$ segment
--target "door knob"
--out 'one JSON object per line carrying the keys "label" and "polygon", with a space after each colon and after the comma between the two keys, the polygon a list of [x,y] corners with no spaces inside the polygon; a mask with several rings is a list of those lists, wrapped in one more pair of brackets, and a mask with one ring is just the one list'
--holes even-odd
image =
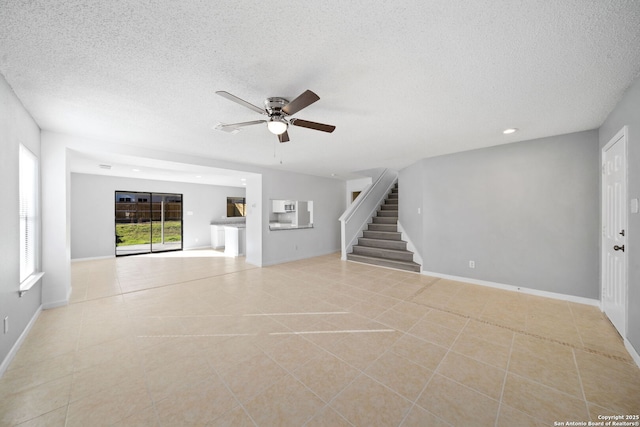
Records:
{"label": "door knob", "polygon": [[625,247],[624,245],[620,246],[616,245],[612,248],[616,251],[619,251],[620,250],[624,252],[625,251]]}

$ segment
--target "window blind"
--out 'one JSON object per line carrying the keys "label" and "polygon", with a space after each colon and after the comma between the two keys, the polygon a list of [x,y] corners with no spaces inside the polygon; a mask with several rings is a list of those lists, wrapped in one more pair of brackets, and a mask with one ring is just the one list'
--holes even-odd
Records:
{"label": "window blind", "polygon": [[19,158],[19,206],[20,228],[20,282],[23,282],[36,272],[36,257],[38,217],[38,160],[32,152],[22,145],[20,145]]}

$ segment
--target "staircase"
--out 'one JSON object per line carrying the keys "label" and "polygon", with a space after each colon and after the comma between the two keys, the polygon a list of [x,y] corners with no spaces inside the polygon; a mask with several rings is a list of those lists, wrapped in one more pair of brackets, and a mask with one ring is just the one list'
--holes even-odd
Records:
{"label": "staircase", "polygon": [[420,265],[413,261],[413,252],[407,251],[407,243],[401,240],[401,233],[397,231],[398,211],[398,187],[396,183],[379,209],[368,225],[368,229],[363,231],[363,237],[358,237],[358,244],[353,246],[353,252],[346,255],[348,260],[415,272],[420,272]]}

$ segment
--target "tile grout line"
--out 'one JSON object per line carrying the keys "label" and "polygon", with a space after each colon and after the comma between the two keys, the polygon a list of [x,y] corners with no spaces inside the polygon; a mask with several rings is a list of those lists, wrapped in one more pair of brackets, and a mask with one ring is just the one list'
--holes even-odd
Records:
{"label": "tile grout line", "polygon": [[[327,352],[342,362],[358,371],[359,373],[326,403],[325,407],[329,407],[337,413],[348,422],[353,425],[342,413],[332,407],[331,404],[339,396],[359,378],[364,376],[374,381],[398,396],[412,403],[411,401],[397,392],[366,373],[365,370],[359,368],[344,360],[329,349],[323,348],[323,350]],[[368,365],[367,368],[369,367],[384,355],[384,354],[391,349],[389,348]],[[394,343],[403,337],[401,335]],[[407,333],[402,331],[404,337]],[[412,406],[407,413],[408,414],[413,406]],[[346,337],[341,340],[340,341],[346,339]],[[399,424],[401,424],[404,419]]]}
{"label": "tile grout line", "polygon": [[589,409],[589,403],[586,397],[586,392],[585,394],[582,378],[576,356],[575,349],[572,349],[573,360],[577,371],[580,388],[585,405],[586,410],[589,418],[591,421],[591,415]]}
{"label": "tile grout line", "polygon": [[509,372],[509,368],[513,351],[515,340],[515,333],[512,334],[511,342],[508,359],[507,360],[507,364],[505,368],[505,372],[501,392],[500,397],[498,403],[498,410],[496,415],[496,419],[493,427],[498,427],[498,424],[500,417],[502,406],[505,388]]}
{"label": "tile grout line", "polygon": [[[432,372],[431,376],[425,385],[422,389],[418,394],[413,403],[410,409],[407,413],[403,419],[401,423],[402,424],[411,412],[416,405],[419,400],[433,379],[437,375],[441,375],[437,373],[437,371],[442,363],[446,358],[452,350],[462,333],[469,323],[469,319],[467,319],[465,325],[461,328],[456,337],[452,343],[447,349],[447,351],[442,358],[435,367]],[[444,421],[448,424],[450,424],[448,421],[444,420],[439,416],[425,408],[424,409],[428,412],[438,418]],[[467,385],[461,384],[463,386],[469,388]],[[456,380],[450,379],[459,384]],[[411,335],[407,331],[406,335],[407,334]],[[410,336],[415,337],[414,334]],[[471,389],[475,391],[477,390]]]}
{"label": "tile grout line", "polygon": [[[255,426],[258,426],[258,424],[248,411],[245,405],[231,388],[223,376],[215,366],[215,365],[211,363],[209,358],[205,358],[207,365],[211,368],[227,390],[231,394],[238,404],[239,408],[240,407]],[[266,351],[252,342],[251,345],[255,346],[259,351],[277,365],[283,369],[288,373],[288,370],[285,369],[279,364],[273,358],[268,355]],[[247,403],[251,402],[254,399],[260,394],[267,390],[267,389],[280,380],[276,380],[265,387],[265,388],[255,395],[250,397]],[[225,414],[222,414],[212,421],[220,418]],[[224,413],[230,412],[235,409],[235,407]],[[261,311],[260,309],[255,311]]]}
{"label": "tile grout line", "polygon": [[[210,364],[209,360],[207,360],[207,363],[224,386],[227,391],[232,395],[236,402],[237,402],[238,406],[232,408],[228,411],[225,412],[219,416],[209,421],[208,425],[212,422],[217,420],[228,413],[232,411],[237,407],[240,407],[255,426],[258,426],[257,422],[253,418],[244,405],[240,400],[237,395],[233,392],[227,382],[214,366]],[[269,387],[272,385],[270,383]]]}
{"label": "tile grout line", "polygon": [[[575,345],[567,342],[544,336],[516,328],[503,325],[473,316],[456,312],[445,308],[433,306],[427,304],[415,303],[421,305],[422,305],[431,309],[455,315],[461,317],[477,321],[478,322],[497,327],[543,340],[548,342],[552,342],[558,344],[568,347],[572,349],[581,350],[593,354],[599,355],[614,360],[629,364],[631,364],[628,359],[618,356],[593,349],[587,347],[579,348]],[[582,341],[578,330],[578,335]]]}
{"label": "tile grout line", "polygon": [[[153,397],[150,389],[147,368],[144,363],[144,359],[137,341],[135,335],[133,336],[126,336],[126,342],[131,341],[130,343],[134,350],[139,364],[139,368],[142,369],[144,380],[143,378],[146,393],[151,403],[151,407],[158,423],[160,419],[156,406],[156,402]],[[124,309],[128,323],[134,325],[133,320],[135,317],[131,315],[129,307],[124,302],[123,294],[121,289],[120,297],[123,299]],[[116,421],[119,422],[126,418],[126,417]],[[135,327],[131,328],[135,330]]]}
{"label": "tile grout line", "polygon": [[[82,336],[83,330],[85,329],[86,315],[86,307],[82,306],[82,310],[80,324],[73,353],[73,360],[71,378],[71,382],[67,398],[67,402],[65,416],[65,426],[69,425],[69,419],[71,403],[71,398],[74,387],[77,361],[80,348],[80,340]],[[86,291],[88,295],[88,286]],[[84,303],[85,301],[80,302]]]}
{"label": "tile grout line", "polygon": [[[577,368],[577,355],[576,350],[586,351],[585,353],[598,353],[594,351],[589,351],[589,349],[582,349],[577,346],[550,338],[542,337],[535,334],[524,332],[526,331],[520,331],[515,328],[510,328],[507,326],[503,326],[498,324],[494,324],[491,322],[478,319],[472,316],[466,316],[456,312],[445,309],[430,307],[426,305],[420,304],[421,306],[426,308],[448,313],[458,316],[463,317],[467,319],[465,325],[459,333],[454,342],[444,355],[440,362],[433,372],[426,385],[418,395],[417,401],[419,397],[423,394],[425,390],[428,385],[432,380],[435,375],[435,370],[437,370],[440,365],[446,356],[451,353],[456,353],[452,348],[458,340],[462,332],[466,326],[470,324],[470,320],[478,321],[479,323],[483,323],[488,325],[492,325],[498,327],[509,330],[514,333],[511,340],[511,346],[509,351],[509,355],[507,364],[507,368],[505,370],[505,378],[503,382],[501,394],[499,399],[498,412],[496,419],[496,426],[498,421],[500,412],[502,408],[502,400],[504,396],[504,393],[506,382],[507,377],[509,373],[508,371],[514,347],[515,337],[515,333],[519,333],[524,336],[529,335],[546,341],[557,342],[557,343],[571,348],[574,359],[574,363]],[[399,394],[389,387],[372,377],[363,370],[358,369],[361,375],[356,375],[356,379],[363,374],[367,377],[380,384],[391,391],[407,400],[410,400]],[[242,404],[228,387],[228,386],[222,379],[215,368],[213,369],[216,373],[227,389],[236,399],[240,407],[244,410],[246,415],[255,423],[253,419],[248,413]],[[262,348],[261,347],[261,351],[268,357],[281,367],[286,372],[292,376],[291,372],[282,365],[281,365]],[[584,387],[582,381],[579,369],[578,371],[579,379],[583,397],[588,409],[588,403],[586,400]],[[329,403],[325,403],[325,405],[318,410],[314,416],[320,413],[325,410],[333,410],[329,405]],[[330,402],[334,400],[336,396],[341,395],[347,387],[355,381],[355,379],[337,393],[334,395]],[[414,401],[412,405],[405,416],[402,420],[401,423],[405,422],[408,415],[411,411],[416,405]],[[398,298],[387,295],[383,295],[378,292],[368,291],[374,294],[369,298],[373,298],[374,295],[382,295],[389,298],[399,299]],[[67,416],[65,416],[65,423],[69,422],[67,418],[68,415],[70,403],[68,402],[66,406]],[[413,302],[406,298],[414,298],[409,296],[404,299],[400,299],[398,300],[400,301]],[[298,380],[294,376],[293,378],[303,385],[307,389],[311,391],[315,395],[305,384]],[[367,289],[360,288],[350,285],[345,285],[355,289],[359,289],[364,291]],[[390,351],[394,352],[393,351],[390,346],[389,348],[384,350],[383,355]],[[398,330],[397,328],[393,328],[403,333],[402,337],[410,335],[406,332]],[[76,343],[77,347],[79,347],[80,341],[80,336],[79,334]],[[128,315],[130,315],[131,307],[125,307]],[[312,419],[313,421],[313,416],[307,420],[304,424],[309,424]],[[475,391],[476,390],[464,385],[454,380],[457,383],[465,387]],[[337,415],[344,419],[341,413],[334,410]],[[75,360],[77,349],[74,352],[74,365],[76,364]],[[162,287],[151,287],[150,290],[158,289]],[[85,314],[83,311],[82,321],[86,320],[85,319]],[[207,359],[207,364],[211,365],[212,361]],[[128,292],[130,293],[142,291],[142,289],[140,290]],[[265,292],[269,295],[275,296],[279,298],[277,295],[272,295],[271,293]],[[183,283],[189,283],[187,282],[181,282],[174,285],[179,285]],[[312,341],[311,343],[319,347],[319,345]],[[155,402],[152,401],[152,404],[155,410]],[[275,382],[267,387],[267,389],[275,384]],[[160,420],[156,411],[156,419]],[[314,285],[312,289],[314,290],[318,287]],[[581,336],[579,336],[579,339],[584,343]],[[136,347],[136,351],[138,352],[141,350]],[[225,274],[233,274],[237,272],[227,273]],[[609,356],[603,353],[603,356],[609,357]],[[288,329],[290,328],[285,325],[282,325]],[[379,360],[382,355],[375,359]],[[92,301],[101,299],[102,298],[97,298]],[[375,318],[370,320],[376,322]],[[345,421],[350,424],[352,423],[347,420]],[[393,307],[386,310],[393,310]],[[370,367],[375,361],[369,364]],[[239,272],[241,273],[247,271],[245,270]],[[368,300],[362,300],[358,299],[362,302]],[[427,285],[421,290],[426,289]],[[417,337],[418,339],[423,340],[422,338]],[[341,357],[337,359],[342,361]],[[213,277],[220,277],[219,276],[210,276]],[[327,351],[323,347],[322,350]],[[536,383],[538,381],[531,380]],[[428,413],[432,414],[431,412],[427,411]],[[196,280],[202,280],[200,279],[193,279]],[[84,302],[90,302],[88,301],[81,301]],[[508,407],[506,404],[503,406]],[[413,304],[419,304],[418,302]],[[172,286],[170,285],[164,285],[167,286]],[[361,315],[359,316],[368,317]],[[537,383],[543,385],[545,384]],[[229,412],[228,410],[225,414]],[[328,352],[332,354],[334,353]],[[256,397],[254,396],[252,399]],[[575,323],[575,316],[574,321]]]}
{"label": "tile grout line", "polygon": [[[252,343],[262,354],[282,369],[295,381],[300,384],[323,403],[322,409],[328,407],[328,403],[325,403],[323,399],[319,396],[305,384],[301,381],[288,369],[280,363],[259,345]],[[239,405],[255,425],[258,426],[257,423],[235,393],[231,389],[223,377],[213,365],[207,360],[207,364],[211,367],[230,393],[231,393]],[[258,396],[283,379],[283,377],[269,384],[257,394],[249,399],[247,403],[251,402],[253,400]],[[307,341],[321,350],[326,351],[323,348],[312,341],[302,337]],[[277,323],[286,328],[292,330],[289,326],[281,322],[277,319],[272,319]],[[314,414],[303,424],[305,425],[313,419],[316,414]],[[269,313],[263,313],[263,314],[271,317]],[[339,414],[343,419],[342,414]]]}
{"label": "tile grout line", "polygon": [[[256,269],[260,267],[252,268],[222,273],[222,274],[207,275],[207,276],[169,283],[158,286],[154,286],[143,288],[125,291],[122,288],[118,274],[116,273],[115,277],[118,282],[118,286],[120,289],[120,293],[113,294],[111,295],[101,296],[89,299],[86,297],[82,300],[71,302],[68,305],[73,305],[120,296],[124,297],[125,295],[152,290],[165,288],[174,286],[178,286],[201,280],[222,277]],[[88,293],[88,286],[86,292]]]}
{"label": "tile grout line", "polygon": [[[327,402],[320,396],[303,382],[296,377],[292,372],[276,360],[264,350],[261,347],[260,350],[271,360],[286,372],[295,381],[301,385],[313,395],[319,399],[324,404],[319,411],[313,414],[309,419],[304,422],[303,426],[308,424],[319,412],[328,408],[332,409],[335,412],[342,418],[350,424],[353,425],[350,421],[345,418],[343,414],[330,407],[330,402],[350,385],[353,381],[361,375],[358,375],[346,386],[341,390]],[[328,350],[312,341],[302,337],[304,339],[320,349],[330,354],[349,366],[351,366],[362,373],[364,373],[340,358]],[[315,358],[316,355],[299,366],[299,368]],[[276,381],[268,386],[270,387],[278,381]],[[288,326],[284,325],[286,327],[290,329]]]}
{"label": "tile grout line", "polygon": [[576,322],[576,315],[571,305],[567,303],[569,310],[571,314],[576,331],[581,343],[583,349],[586,347],[579,328]]}

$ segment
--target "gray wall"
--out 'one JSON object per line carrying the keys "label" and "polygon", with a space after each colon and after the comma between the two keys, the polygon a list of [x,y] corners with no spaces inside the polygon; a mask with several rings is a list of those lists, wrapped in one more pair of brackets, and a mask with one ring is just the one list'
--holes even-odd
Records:
{"label": "gray wall", "polygon": [[[19,182],[18,156],[20,143],[28,147],[36,156],[40,157],[40,130],[30,115],[24,108],[4,79],[0,74],[0,180],[1,184],[0,223],[4,226],[0,243],[0,367],[41,304],[41,283],[37,284],[21,298],[18,297],[19,284],[19,198],[18,194]],[[9,331],[4,335],[3,322],[4,317],[9,317]]]}
{"label": "gray wall", "polygon": [[[629,88],[622,99],[608,117],[600,128],[599,133],[600,148],[604,146],[624,125],[628,126],[628,141],[627,154],[628,176],[628,199],[640,198],[640,78]],[[640,353],[640,214],[633,214],[629,213],[626,249],[628,253],[628,311],[627,338],[637,352]]]}
{"label": "gray wall", "polygon": [[187,249],[210,246],[210,222],[226,217],[226,197],[231,196],[244,197],[246,192],[244,188],[170,182],[71,173],[71,259],[114,256],[115,247],[114,236],[114,191],[140,191],[178,193],[183,195],[183,248]]}
{"label": "gray wall", "polygon": [[[422,223],[422,236],[409,235],[413,242],[420,247],[424,271],[464,277],[594,299],[599,298],[599,191],[598,132],[593,130],[425,159],[400,172],[400,199],[404,208],[400,220],[404,227],[418,234]],[[422,214],[418,215],[414,200],[422,202]],[[475,261],[475,269],[469,268],[469,260]]]}
{"label": "gray wall", "polygon": [[[269,265],[312,257],[340,251],[340,225],[338,219],[345,209],[345,182],[339,180],[286,172],[264,170],[262,175],[263,193],[263,265]],[[272,199],[313,201],[313,213],[314,227],[310,229],[281,230],[271,231],[268,226],[271,203]]]}

